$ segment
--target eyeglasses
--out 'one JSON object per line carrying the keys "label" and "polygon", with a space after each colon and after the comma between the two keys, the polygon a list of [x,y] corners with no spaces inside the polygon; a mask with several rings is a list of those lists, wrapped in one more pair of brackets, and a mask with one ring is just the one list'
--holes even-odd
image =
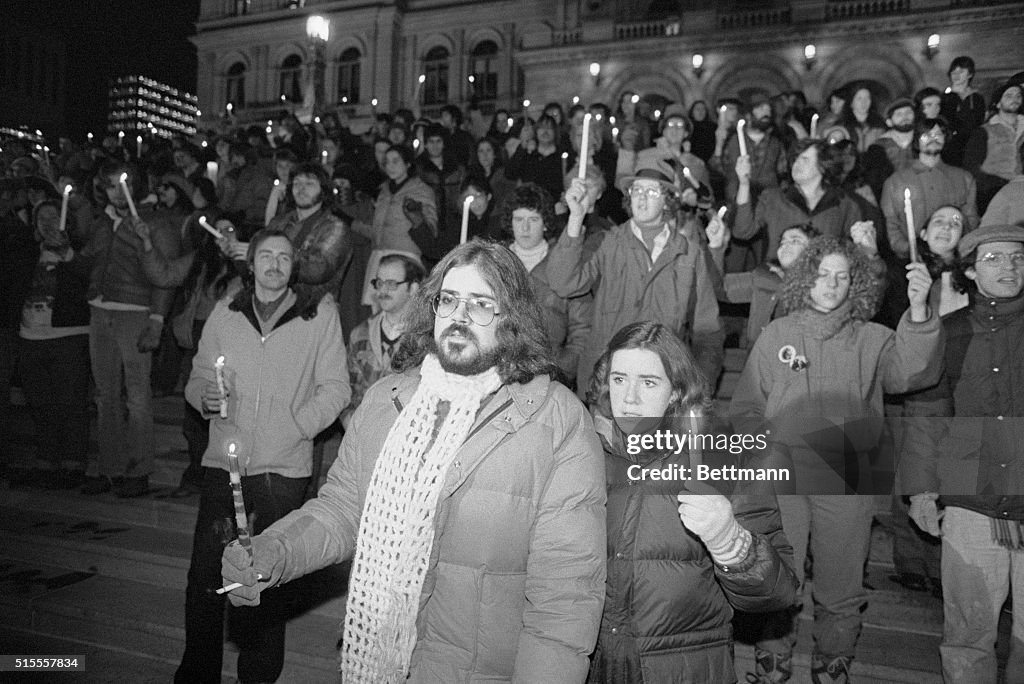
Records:
{"label": "eyeglasses", "polygon": [[645,197],[650,200],[656,200],[662,198],[665,194],[661,187],[647,187],[631,186],[628,192],[629,196],[634,199]]}
{"label": "eyeglasses", "polygon": [[1024,252],[1015,252],[1010,254],[998,252],[990,252],[980,256],[975,263],[983,264],[994,267],[1000,267],[1006,265],[1008,261],[1014,268],[1019,268],[1024,267]]}
{"label": "eyeglasses", "polygon": [[665,124],[665,128],[681,128],[686,129],[686,123],[682,121],[674,120],[676,121],[671,121]]}
{"label": "eyeglasses", "polygon": [[435,297],[432,302],[432,311],[441,318],[447,318],[453,315],[458,308],[460,302],[464,302],[466,306],[466,311],[471,321],[481,326],[488,326],[499,313],[495,311],[495,303],[487,299],[472,297],[459,297],[450,293],[442,292]]}
{"label": "eyeglasses", "polygon": [[386,279],[373,278],[370,282],[371,286],[375,289],[388,292],[394,291],[402,284],[408,283],[408,280],[397,281],[392,279]]}

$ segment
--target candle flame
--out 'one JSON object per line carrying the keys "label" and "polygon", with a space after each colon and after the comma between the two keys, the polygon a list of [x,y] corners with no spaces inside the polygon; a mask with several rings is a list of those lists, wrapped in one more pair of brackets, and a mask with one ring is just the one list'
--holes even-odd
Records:
{"label": "candle flame", "polygon": [[418,81],[421,85],[422,84],[424,83],[426,79],[426,75],[424,74],[420,74]]}
{"label": "candle flame", "polygon": [[120,179],[119,179],[121,183],[126,183],[128,178],[128,174],[125,172],[123,172],[120,177]]}
{"label": "candle flame", "polygon": [[72,185],[68,184],[64,186],[63,195],[66,197],[71,193],[72,189]]}
{"label": "candle flame", "polygon": [[466,196],[464,200],[464,206],[468,207],[470,205],[475,201],[475,196],[471,194]]}
{"label": "candle flame", "polygon": [[564,160],[568,158],[568,152],[564,152],[561,154],[561,158]]}
{"label": "candle flame", "polygon": [[[215,365],[221,367],[225,365],[225,356],[221,355],[219,356],[218,356],[216,360]],[[205,216],[204,219],[202,220],[205,220]]]}
{"label": "candle flame", "polygon": [[235,453],[237,448],[235,442],[230,442],[228,447],[228,451],[229,455],[233,456],[237,455]]}

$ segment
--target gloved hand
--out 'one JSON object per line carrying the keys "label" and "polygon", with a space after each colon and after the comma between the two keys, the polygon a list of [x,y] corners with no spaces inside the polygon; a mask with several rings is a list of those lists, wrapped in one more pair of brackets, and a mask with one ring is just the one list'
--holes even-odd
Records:
{"label": "gloved hand", "polygon": [[[731,503],[728,498],[720,494],[700,494],[684,493],[678,495],[680,518],[685,527],[697,535],[702,540],[715,561],[723,565],[736,564],[744,559],[746,551],[740,555],[737,551],[742,548],[748,549],[751,541],[750,533],[739,525],[734,516]],[[738,543],[745,538],[746,544]]]}
{"label": "gloved hand", "polygon": [[260,592],[277,585],[285,569],[286,551],[283,543],[279,538],[262,534],[251,537],[253,552],[252,560],[237,540],[232,542],[226,547],[222,556],[222,577],[224,586],[237,582],[244,585],[227,593],[234,606],[258,606],[260,602]]}
{"label": "gloved hand", "polygon": [[411,198],[406,198],[403,207],[403,211],[406,217],[414,227],[421,225],[425,222],[422,203]]}
{"label": "gloved hand", "polygon": [[910,496],[910,502],[909,516],[921,530],[933,536],[941,536],[941,531],[939,523],[945,512],[938,511],[937,505],[938,493],[927,492]]}

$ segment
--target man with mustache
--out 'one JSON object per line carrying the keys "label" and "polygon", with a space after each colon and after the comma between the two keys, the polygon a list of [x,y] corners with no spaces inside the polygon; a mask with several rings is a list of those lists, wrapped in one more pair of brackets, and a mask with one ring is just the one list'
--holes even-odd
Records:
{"label": "man with mustache", "polygon": [[909,255],[908,233],[904,205],[905,191],[909,189],[914,223],[913,234],[918,235],[936,209],[945,205],[956,206],[964,216],[964,233],[978,227],[979,219],[976,203],[976,184],[972,175],[962,169],[947,164],[940,158],[950,131],[948,125],[943,119],[923,119],[915,123],[912,147],[918,158],[906,168],[896,172],[885,181],[880,204],[885,217],[890,246],[898,258],[907,259]]}
{"label": "man with mustache", "polygon": [[[1013,225],[989,225],[966,235],[958,245],[961,274],[971,282],[969,305],[942,318],[946,338],[944,374],[938,386],[908,402],[907,415],[926,417],[909,419],[900,474],[904,494],[910,495],[910,516],[922,531],[942,538],[942,583],[945,621],[940,649],[945,683],[962,684],[997,681],[996,643],[1002,606],[1009,592],[1015,612],[1024,610],[1024,483],[1024,463],[1019,454],[1024,438],[1024,408],[1020,388],[1024,380],[1024,228]],[[1024,638],[1019,612],[1013,618],[1013,632],[1004,681],[1024,682]]]}
{"label": "man with mustache", "polygon": [[231,592],[232,603],[253,605],[280,592],[275,586],[322,567],[353,558],[340,663],[345,684],[375,684],[405,682],[584,682],[605,599],[605,482],[602,451],[587,411],[568,389],[550,379],[556,370],[527,271],[517,256],[502,245],[473,240],[450,251],[420,287],[392,366],[397,372],[372,386],[353,416],[337,458],[318,497],[253,538],[253,560],[235,543],[226,548],[222,565],[224,581],[244,584]]}
{"label": "man with mustache", "polygon": [[[214,593],[220,584],[219,561],[225,545],[237,535],[228,457],[234,445],[251,532],[257,533],[301,505],[313,470],[313,439],[337,418],[350,399],[345,350],[336,303],[330,295],[319,297],[294,291],[295,251],[286,234],[269,227],[257,233],[249,244],[247,285],[233,298],[220,301],[205,323],[185,393],[186,399],[210,421],[210,443],[203,457],[204,476],[186,593],[186,647],[174,681],[184,683],[220,682],[223,656],[224,598]],[[241,682],[271,682],[277,679],[283,667],[288,594],[279,590],[261,608],[236,611],[231,622],[239,643],[238,675]],[[220,371],[215,367],[219,358],[224,360]]]}

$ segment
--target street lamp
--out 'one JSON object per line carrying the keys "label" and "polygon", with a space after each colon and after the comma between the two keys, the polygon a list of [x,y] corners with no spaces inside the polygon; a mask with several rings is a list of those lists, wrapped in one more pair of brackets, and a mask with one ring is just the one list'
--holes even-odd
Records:
{"label": "street lamp", "polygon": [[307,18],[306,27],[306,32],[309,39],[313,56],[313,96],[312,113],[316,114],[320,105],[324,102],[324,87],[326,63],[325,57],[326,47],[330,31],[330,23],[328,19],[320,15],[313,15]]}

